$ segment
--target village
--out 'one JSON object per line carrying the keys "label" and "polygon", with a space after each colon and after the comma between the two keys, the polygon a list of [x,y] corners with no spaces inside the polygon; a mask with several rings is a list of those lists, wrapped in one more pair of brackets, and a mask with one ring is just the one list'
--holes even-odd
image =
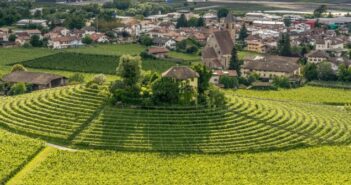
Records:
{"label": "village", "polygon": [[[135,43],[149,47],[146,54],[157,58],[169,58],[168,53],[172,51],[200,56],[202,63],[212,71],[211,83],[221,87],[228,86],[221,78],[225,76],[229,78],[245,77],[258,79],[249,87],[271,87],[273,80],[284,81],[285,86],[301,85],[305,80],[336,80],[342,78],[349,80],[349,73],[344,77],[339,77],[338,72],[341,65],[347,70],[351,65],[350,53],[351,39],[350,33],[351,17],[345,15],[314,18],[298,14],[271,14],[260,12],[249,12],[242,16],[235,16],[226,9],[217,10],[210,10],[205,13],[199,14],[189,10],[181,10],[164,14],[151,15],[140,19],[130,16],[123,16],[113,15],[112,19],[118,20],[120,25],[109,30],[100,31],[98,25],[93,25],[94,20],[89,20],[79,29],[72,29],[62,26],[49,27],[52,23],[43,19],[22,19],[15,23],[16,29],[0,28],[0,46],[5,48],[14,47],[47,47],[56,50],[71,48],[88,47],[95,44],[114,44],[118,45]],[[317,64],[328,63],[329,71],[321,71],[326,73],[320,78],[309,74],[315,73]],[[31,9],[32,14],[42,13],[43,8]],[[238,57],[238,52],[245,52],[244,57]],[[39,27],[46,32],[37,29],[27,29],[33,27]]]}

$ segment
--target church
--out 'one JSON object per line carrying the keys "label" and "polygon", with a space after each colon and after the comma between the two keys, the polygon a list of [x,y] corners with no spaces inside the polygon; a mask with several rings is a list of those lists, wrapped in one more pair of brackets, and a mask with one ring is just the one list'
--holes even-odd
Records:
{"label": "church", "polygon": [[202,51],[202,61],[206,66],[210,68],[221,69],[228,69],[231,57],[231,52],[234,46],[236,36],[235,23],[235,18],[232,14],[228,14],[224,21],[223,27],[221,31],[217,31],[213,33],[208,37],[206,45]]}

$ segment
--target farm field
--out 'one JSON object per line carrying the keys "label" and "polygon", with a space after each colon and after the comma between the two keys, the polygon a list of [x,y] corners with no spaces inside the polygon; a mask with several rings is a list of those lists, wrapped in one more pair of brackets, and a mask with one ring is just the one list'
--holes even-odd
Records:
{"label": "farm field", "polygon": [[[62,52],[56,54],[22,62],[25,67],[43,69],[68,71],[89,73],[93,73],[116,74],[116,69],[118,66],[119,60],[119,56],[103,55],[90,54],[76,53]],[[189,62],[176,62],[158,59],[144,59],[142,62],[142,68],[145,70],[149,70],[158,72],[162,72],[173,66],[178,64],[189,65]]]}
{"label": "farm field", "polygon": [[20,170],[23,165],[28,161],[42,148],[44,143],[42,141],[31,139],[26,137],[13,134],[7,132],[0,129],[0,184],[2,184],[14,175],[16,171]]}
{"label": "farm field", "polygon": [[74,148],[107,149],[127,151],[153,151],[174,152],[219,153],[253,151],[270,151],[328,144],[335,144],[344,145],[350,143],[351,133],[351,114],[341,107],[321,105],[309,105],[291,102],[283,102],[253,99],[230,95],[228,105],[212,109],[200,106],[181,109],[169,107],[151,107],[147,109],[112,107],[104,102],[105,96],[92,89],[81,86],[72,86],[37,92],[12,98],[0,105],[0,125],[12,131],[37,138],[41,138],[51,142],[67,145]]}
{"label": "farm field", "polygon": [[45,162],[41,163],[38,167],[24,177],[22,181],[18,181],[17,184],[38,185],[50,183],[55,185],[64,184],[89,184],[93,182],[97,184],[212,184],[305,184],[350,184],[351,162],[351,153],[349,147],[319,147],[279,152],[234,154],[216,155],[180,154],[144,153],[113,152],[109,151],[80,151],[76,152],[58,151],[53,151]]}
{"label": "farm field", "polygon": [[143,51],[147,48],[146,47],[138,44],[108,44],[104,45],[95,45],[87,47],[65,49],[65,51],[79,53],[94,54],[107,55],[120,56],[124,54],[137,55],[138,55]]}
{"label": "farm field", "polygon": [[330,88],[316,87],[308,86],[299,88],[286,90],[270,91],[245,90],[240,89],[234,91],[230,90],[226,91],[234,95],[238,95],[248,97],[279,100],[297,101],[309,103],[314,103],[337,104],[344,104],[351,103],[351,91],[349,90]]}

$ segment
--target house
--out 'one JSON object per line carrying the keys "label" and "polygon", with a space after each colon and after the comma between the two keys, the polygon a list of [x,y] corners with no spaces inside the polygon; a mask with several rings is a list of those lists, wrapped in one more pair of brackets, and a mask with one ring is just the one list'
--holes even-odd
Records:
{"label": "house", "polygon": [[43,73],[34,72],[20,71],[16,71],[18,72],[13,72],[9,74],[2,76],[4,77],[0,80],[2,81],[9,84],[20,83],[32,84],[33,91],[34,90],[38,90],[56,87],[65,85],[67,81],[67,78],[63,76],[53,74]]}
{"label": "house", "polygon": [[286,77],[290,78],[292,77],[299,76],[300,74],[300,67],[298,63],[299,58],[290,57],[274,56],[265,56],[263,57],[257,57],[253,59],[251,59],[245,60],[243,65],[242,66],[241,72],[243,76],[247,76],[251,74],[251,73],[255,73],[259,75],[261,79],[271,79],[275,77]]}
{"label": "house", "polygon": [[343,50],[344,48],[344,43],[343,39],[335,37],[328,37],[326,38],[320,38],[316,39],[316,50]]}
{"label": "house", "polygon": [[164,47],[172,50],[176,49],[176,41],[173,39],[166,38],[164,37],[165,38],[161,37],[155,37],[157,38],[153,38],[153,42],[155,46],[162,47]]}
{"label": "house", "polygon": [[109,42],[109,40],[105,34],[101,33],[94,33],[90,35],[90,38],[94,41],[92,42],[101,43],[105,43]]}
{"label": "house", "polygon": [[152,47],[148,48],[148,53],[151,55],[155,56],[157,58],[166,58],[169,51],[167,48],[159,47]]}
{"label": "house", "polygon": [[306,55],[307,59],[308,62],[310,63],[314,63],[316,64],[321,62],[326,61],[330,58],[328,54],[325,51],[321,50],[317,50],[313,51]]}
{"label": "house", "polygon": [[62,36],[64,37],[59,37],[49,40],[48,45],[50,47],[54,49],[60,49],[74,47],[78,47],[84,45],[79,37],[73,36]]}
{"label": "house", "polygon": [[245,43],[247,43],[247,48],[245,48],[249,51],[260,53],[266,53],[267,51],[267,46],[261,41],[263,40],[249,40]]}
{"label": "house", "polygon": [[207,41],[206,45],[202,51],[202,61],[207,67],[212,68],[223,69],[227,69],[229,66],[231,55],[232,48],[234,47],[234,43],[229,31],[225,30],[223,31],[217,31],[210,35]]}
{"label": "house", "polygon": [[67,36],[70,32],[71,31],[66,28],[62,27],[56,27],[49,33],[55,33],[62,36]]}
{"label": "house", "polygon": [[24,26],[35,25],[45,27],[49,26],[47,24],[47,20],[35,19],[23,19],[19,20],[16,24],[16,26]]}
{"label": "house", "polygon": [[164,78],[165,77],[174,79],[178,81],[188,82],[190,86],[197,90],[198,86],[198,82],[199,74],[190,68],[186,66],[175,66],[173,67],[172,67],[163,73],[162,74],[161,76]]}
{"label": "house", "polygon": [[222,76],[237,77],[238,75],[236,71],[234,70],[213,70],[212,75],[212,77],[210,79],[210,83],[217,85],[221,86],[219,81]]}

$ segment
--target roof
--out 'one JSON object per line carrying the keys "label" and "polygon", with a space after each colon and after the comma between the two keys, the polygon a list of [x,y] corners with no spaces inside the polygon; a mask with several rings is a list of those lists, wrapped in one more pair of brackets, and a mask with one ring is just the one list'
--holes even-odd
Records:
{"label": "roof", "polygon": [[230,13],[228,13],[224,20],[224,23],[234,23],[235,21],[235,17]]}
{"label": "roof", "polygon": [[149,49],[148,47],[148,52],[151,54],[165,53],[169,52],[169,50],[165,48],[161,47],[150,47]]}
{"label": "roof", "polygon": [[329,58],[329,56],[325,51],[319,50],[317,50],[312,52],[308,54],[307,53],[307,57],[318,58]]}
{"label": "roof", "polygon": [[209,59],[213,58],[217,58],[217,55],[214,49],[212,48],[214,47],[205,47],[202,51],[202,57],[205,58],[211,58]]}
{"label": "roof", "polygon": [[288,73],[293,72],[299,69],[298,60],[298,58],[292,57],[272,56],[267,56],[261,59],[245,61],[244,65],[242,67],[243,69],[247,69],[259,71],[263,71],[282,72],[286,72]]}
{"label": "roof", "polygon": [[74,36],[65,36],[61,37],[57,37],[52,39],[53,42],[59,42],[61,43],[66,42],[70,42],[78,40],[80,40],[78,37]]}
{"label": "roof", "polygon": [[152,42],[155,44],[160,44],[164,45],[166,42],[170,40],[170,39],[162,37],[155,37]]}
{"label": "roof", "polygon": [[234,46],[234,44],[229,32],[230,31],[218,31],[213,33],[218,43],[221,50],[222,54],[226,55],[227,54],[231,54],[231,52]]}
{"label": "roof", "polygon": [[214,70],[212,74],[215,76],[224,76],[237,77],[238,75],[237,76],[237,71],[233,70]]}
{"label": "roof", "polygon": [[40,85],[44,85],[48,84],[53,80],[62,78],[66,78],[63,76],[53,74],[43,73],[32,72],[20,71],[16,71],[18,72],[13,72],[4,76],[2,79],[2,81],[12,83],[17,83],[19,82],[28,83]]}
{"label": "roof", "polygon": [[173,78],[179,80],[184,80],[192,78],[198,78],[199,76],[199,74],[190,68],[185,66],[175,66],[173,67],[172,67],[163,73],[162,72],[162,77],[166,77]]}

